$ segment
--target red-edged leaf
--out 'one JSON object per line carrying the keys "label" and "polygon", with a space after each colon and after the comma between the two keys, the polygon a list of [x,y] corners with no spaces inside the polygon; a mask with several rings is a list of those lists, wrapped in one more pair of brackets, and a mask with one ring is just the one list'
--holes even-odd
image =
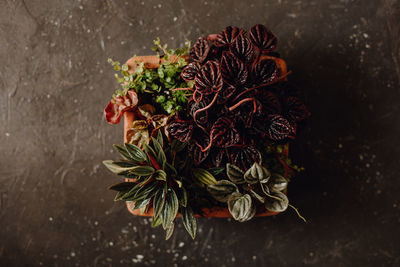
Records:
{"label": "red-edged leaf", "polygon": [[230,45],[235,38],[240,34],[244,32],[244,30],[232,26],[228,26],[222,31],[214,38],[213,39],[215,46],[220,47],[226,46]]}
{"label": "red-edged leaf", "polygon": [[264,26],[260,24],[256,24],[258,25],[253,26],[250,30],[249,38],[254,47],[258,50],[263,53],[266,53],[275,50],[277,46],[277,39],[275,35]]}
{"label": "red-edged leaf", "polygon": [[268,114],[277,114],[281,113],[281,104],[278,97],[275,93],[272,92],[267,90],[267,88],[263,88],[259,97],[262,103],[264,112],[265,112]]}
{"label": "red-edged leaf", "polygon": [[225,149],[214,148],[212,152],[211,151],[212,162],[214,167],[218,167],[222,166],[223,163],[226,163],[226,153]]}
{"label": "red-edged leaf", "polygon": [[108,104],[104,110],[104,113],[106,121],[111,124],[118,124],[124,112],[130,110],[134,109],[136,107],[138,103],[138,99],[137,94],[133,90],[129,90],[125,96],[119,96],[114,99],[108,103]]}
{"label": "red-edged leaf", "polygon": [[210,46],[206,38],[202,37],[199,37],[197,41],[194,44],[190,51],[189,55],[191,60],[194,61],[201,63],[203,63],[205,59],[206,59],[210,49]]}
{"label": "red-edged leaf", "polygon": [[230,149],[230,157],[231,163],[235,165],[244,171],[248,170],[254,163],[255,162],[260,163],[261,161],[261,155],[259,151],[253,146],[249,145],[251,146],[238,147],[234,147]]}
{"label": "red-edged leaf", "polygon": [[233,86],[237,86],[242,85],[246,82],[248,76],[248,72],[246,67],[245,64],[232,53],[227,51],[224,51],[221,60],[221,72],[223,80],[227,83]]}
{"label": "red-edged leaf", "polygon": [[204,152],[201,151],[201,147],[206,147],[209,143],[210,141],[208,136],[204,133],[200,134],[199,133],[189,145],[189,150],[190,150],[193,161],[196,166],[200,165],[208,156],[210,152],[210,150],[208,150]]}
{"label": "red-edged leaf", "polygon": [[252,57],[253,57],[254,51],[252,45],[247,36],[246,33],[242,32],[244,33],[239,34],[233,41],[231,45],[230,50],[235,56],[244,61],[247,62],[251,61]]}
{"label": "red-edged leaf", "polygon": [[214,124],[211,129],[210,135],[212,136],[212,142],[214,146],[219,147],[225,148],[238,143],[240,141],[240,137],[239,133],[236,129],[233,122],[228,118],[224,117],[220,117]]}
{"label": "red-edged leaf", "polygon": [[298,122],[304,120],[308,117],[310,116],[310,112],[304,104],[300,99],[296,97],[291,96],[286,99],[286,113],[289,119],[294,120],[292,121]]}
{"label": "red-edged leaf", "polygon": [[[194,113],[198,110],[203,108],[206,106],[205,99],[203,99],[203,100],[199,102],[191,101],[189,103],[189,108],[190,114],[194,119]],[[204,124],[208,122],[208,111],[206,110],[203,111],[198,113],[196,117],[196,123],[200,124]]]}
{"label": "red-edged leaf", "polygon": [[286,119],[280,115],[276,114],[274,115],[269,116],[269,120],[270,122],[269,127],[267,131],[267,134],[269,138],[275,141],[279,141],[287,138],[291,138],[295,135],[296,131],[295,127]]}
{"label": "red-edged leaf", "polygon": [[207,95],[208,94],[217,92],[221,90],[223,85],[223,82],[221,74],[220,67],[219,63],[215,61],[208,61],[207,63],[203,65],[199,72],[197,74],[195,78],[195,88],[199,93]]}
{"label": "red-edged leaf", "polygon": [[181,142],[187,142],[191,139],[193,132],[193,125],[191,121],[175,120],[168,125],[167,130],[171,136],[175,138]]}
{"label": "red-edged leaf", "polygon": [[278,69],[276,64],[274,60],[270,59],[264,59],[259,62],[255,62],[252,66],[252,73],[254,82],[258,83],[259,84],[263,84],[272,83],[276,81],[278,77]]}
{"label": "red-edged leaf", "polygon": [[197,74],[201,67],[201,65],[197,62],[191,62],[182,70],[181,75],[182,79],[183,79],[187,82],[195,79],[196,74]]}
{"label": "red-edged leaf", "polygon": [[218,104],[220,105],[226,103],[229,99],[236,91],[236,87],[226,84],[224,84],[224,85],[220,92],[218,96],[217,103]]}

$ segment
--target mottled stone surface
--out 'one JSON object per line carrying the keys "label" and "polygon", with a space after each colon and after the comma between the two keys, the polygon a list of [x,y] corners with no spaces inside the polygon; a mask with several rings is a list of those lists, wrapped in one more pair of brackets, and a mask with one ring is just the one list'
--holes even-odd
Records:
{"label": "mottled stone surface", "polygon": [[[169,266],[400,266],[399,228],[400,224],[400,164],[400,2],[395,0],[286,1],[130,1],[0,0],[0,266],[126,266],[130,264]],[[279,50],[293,72],[290,78],[299,85],[313,115],[292,148],[292,157],[306,167],[306,171],[291,182],[288,195],[309,221],[305,224],[291,211],[273,218],[258,218],[243,224],[224,219],[200,219],[198,239],[191,241],[180,223],[170,241],[164,241],[163,229],[152,229],[147,219],[131,216],[122,203],[113,203],[113,193],[106,190],[108,185],[118,180],[101,165],[102,159],[117,158],[110,145],[122,141],[122,125],[110,126],[104,121],[102,111],[116,87],[113,71],[106,61],[108,57],[123,61],[134,54],[143,55],[151,53],[152,40],[158,36],[172,46],[180,46],[186,38],[193,40],[198,35],[217,32],[229,24],[248,28],[256,23],[264,23],[279,35]]]}

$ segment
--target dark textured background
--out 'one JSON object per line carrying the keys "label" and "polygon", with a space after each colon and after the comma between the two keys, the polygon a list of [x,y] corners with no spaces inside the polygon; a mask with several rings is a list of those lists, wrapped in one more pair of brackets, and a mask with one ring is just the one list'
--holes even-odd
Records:
{"label": "dark textured background", "polygon": [[[400,266],[400,204],[399,200],[400,142],[400,2],[395,0],[285,1],[128,1],[0,0],[0,266],[123,266],[131,264],[170,266]],[[248,28],[256,23],[264,23],[279,36],[279,50],[293,72],[290,79],[299,85],[313,115],[292,148],[292,157],[308,169],[291,183],[288,195],[309,221],[305,225],[291,210],[273,218],[258,218],[242,224],[227,219],[200,219],[197,240],[191,241],[180,223],[170,241],[164,241],[163,229],[151,229],[147,219],[131,216],[122,203],[113,203],[113,193],[106,190],[108,185],[118,180],[101,165],[101,160],[117,157],[111,145],[122,141],[122,125],[110,126],[104,121],[102,111],[117,86],[113,77],[113,71],[106,61],[108,57],[123,61],[134,54],[143,55],[151,53],[152,40],[158,36],[172,47],[180,46],[186,38],[193,40],[199,35],[218,32],[229,24]]]}

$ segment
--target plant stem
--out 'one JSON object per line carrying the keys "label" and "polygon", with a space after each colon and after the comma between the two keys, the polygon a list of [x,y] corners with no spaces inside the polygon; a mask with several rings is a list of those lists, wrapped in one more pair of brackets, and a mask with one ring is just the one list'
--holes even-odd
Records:
{"label": "plant stem", "polygon": [[243,99],[239,102],[233,106],[229,108],[229,111],[232,111],[241,105],[246,102],[253,101],[254,109],[253,111],[255,114],[256,110],[256,102],[254,98],[247,98]]}
{"label": "plant stem", "polygon": [[301,215],[298,210],[297,208],[290,204],[289,203],[289,208],[290,206],[293,210],[294,208],[294,210],[300,219],[301,219],[306,223],[307,223],[306,219],[302,216]]}
{"label": "plant stem", "polygon": [[214,97],[210,104],[205,107],[202,108],[197,110],[196,111],[193,116],[194,121],[197,122],[196,118],[198,113],[206,110],[210,108],[215,102],[219,94],[219,92],[217,92]]}

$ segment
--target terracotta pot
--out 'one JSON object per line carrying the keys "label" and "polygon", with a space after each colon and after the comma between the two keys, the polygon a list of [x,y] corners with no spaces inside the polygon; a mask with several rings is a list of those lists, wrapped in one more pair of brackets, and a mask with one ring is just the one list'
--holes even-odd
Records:
{"label": "terracotta pot", "polygon": [[[134,58],[130,58],[126,63],[129,67],[129,72],[133,72],[137,65],[135,62],[144,62],[146,68],[159,68],[159,60],[157,56],[139,56]],[[211,208],[202,208],[203,213],[202,216],[196,214],[196,217],[212,217],[225,218],[232,217],[227,207],[215,207]],[[134,112],[124,112],[124,142],[128,141],[127,140],[127,132],[131,127],[132,124],[135,119],[135,115]],[[280,74],[283,76],[287,74],[287,69],[285,61],[279,58],[272,57],[268,56],[262,56],[261,59],[273,59],[277,65],[280,70]],[[133,209],[135,203],[131,202],[127,202],[127,207],[130,212],[135,215],[142,216],[153,216],[153,208],[150,208],[147,213],[143,213],[138,209]],[[269,216],[279,214],[276,212],[270,212],[265,210],[263,211],[257,211],[255,217]],[[288,150],[284,151],[287,156]],[[172,56],[170,60],[175,60]],[[177,216],[180,217],[180,214]]]}

